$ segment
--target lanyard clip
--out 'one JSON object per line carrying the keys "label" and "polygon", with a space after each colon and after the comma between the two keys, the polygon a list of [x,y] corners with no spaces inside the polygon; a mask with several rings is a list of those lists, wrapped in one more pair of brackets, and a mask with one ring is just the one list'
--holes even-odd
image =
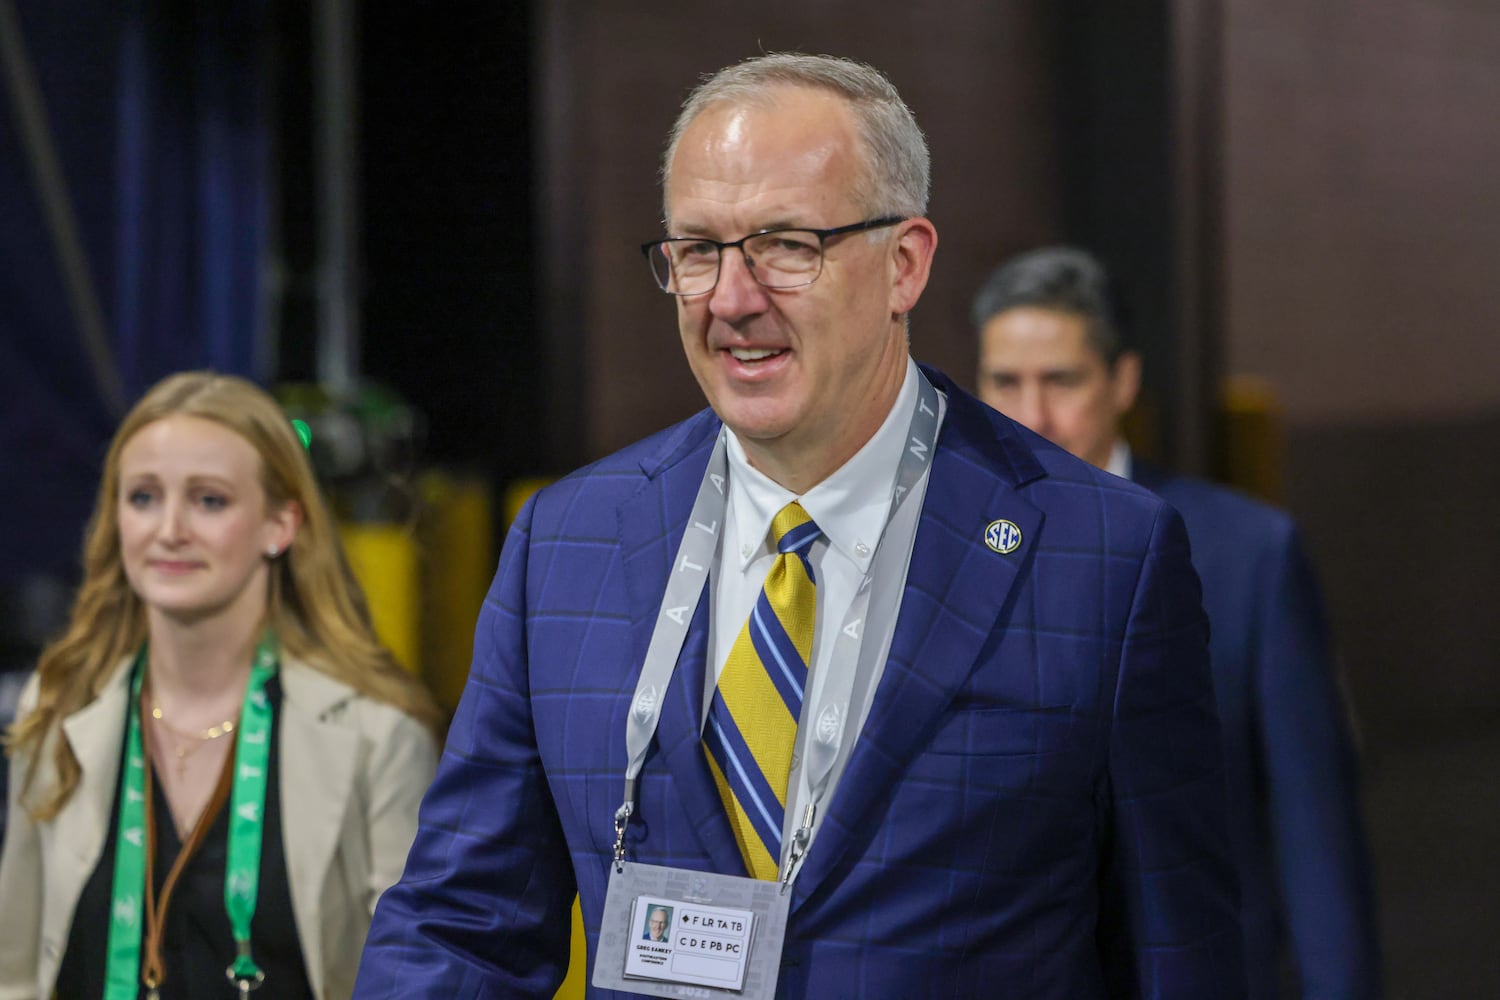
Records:
{"label": "lanyard clip", "polygon": [[614,817],[615,840],[613,850],[613,858],[617,874],[622,873],[625,860],[624,838],[626,826],[633,811],[633,802],[627,799],[617,810]]}
{"label": "lanyard clip", "polygon": [[788,889],[795,870],[805,854],[809,842],[816,809],[815,803],[809,802],[806,806],[802,825],[794,833],[783,870],[781,882],[781,891],[783,895]]}
{"label": "lanyard clip", "polygon": [[265,980],[265,973],[257,967],[252,975],[242,975],[236,972],[236,966],[232,965],[226,969],[226,977],[237,991],[241,997],[245,997],[262,986]]}
{"label": "lanyard clip", "polygon": [[260,988],[265,979],[265,974],[254,961],[251,952],[251,942],[247,939],[236,938],[237,955],[235,960],[225,971],[226,977],[242,997],[248,996],[251,992]]}

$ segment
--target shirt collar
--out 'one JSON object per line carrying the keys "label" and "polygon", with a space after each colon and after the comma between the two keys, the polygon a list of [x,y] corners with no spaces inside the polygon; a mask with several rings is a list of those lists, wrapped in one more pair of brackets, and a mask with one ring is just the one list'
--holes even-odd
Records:
{"label": "shirt collar", "polygon": [[1133,466],[1133,456],[1128,444],[1123,440],[1117,440],[1113,446],[1105,471],[1122,478],[1128,479],[1132,478]]}
{"label": "shirt collar", "polygon": [[828,542],[863,573],[867,572],[888,516],[908,423],[917,401],[919,373],[914,361],[908,357],[906,374],[899,395],[879,429],[852,458],[800,498],[750,466],[738,438],[726,427],[730,498],[740,550],[725,555],[737,559],[741,571],[770,548],[768,536],[772,519],[786,504],[799,499],[810,517],[818,524]]}

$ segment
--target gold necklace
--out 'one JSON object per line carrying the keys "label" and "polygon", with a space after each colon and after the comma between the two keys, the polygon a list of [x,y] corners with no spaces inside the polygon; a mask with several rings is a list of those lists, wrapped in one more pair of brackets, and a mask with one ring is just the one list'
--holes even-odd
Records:
{"label": "gold necklace", "polygon": [[209,741],[217,739],[234,730],[235,724],[233,720],[227,720],[217,725],[195,732],[182,730],[172,725],[165,717],[159,706],[155,703],[153,697],[151,714],[153,719],[159,722],[170,732],[184,739],[195,739],[201,741]]}
{"label": "gold necklace", "polygon": [[176,769],[179,780],[184,777],[187,758],[205,745],[234,731],[235,723],[232,719],[228,719],[217,725],[199,731],[186,731],[173,726],[166,718],[152,696],[151,701],[151,718],[178,740],[170,747],[176,759]]}

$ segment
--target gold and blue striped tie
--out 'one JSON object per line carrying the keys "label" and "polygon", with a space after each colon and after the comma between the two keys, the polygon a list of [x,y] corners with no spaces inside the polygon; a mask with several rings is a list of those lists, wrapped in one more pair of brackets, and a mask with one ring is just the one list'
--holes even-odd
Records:
{"label": "gold and blue striped tie", "polygon": [[704,740],[711,771],[723,799],[748,871],[755,878],[773,880],[777,877],[793,747],[807,681],[816,612],[815,579],[807,556],[813,542],[822,532],[795,500],[774,517],[770,531],[778,553],[747,622],[739,633],[722,670],[709,713]]}

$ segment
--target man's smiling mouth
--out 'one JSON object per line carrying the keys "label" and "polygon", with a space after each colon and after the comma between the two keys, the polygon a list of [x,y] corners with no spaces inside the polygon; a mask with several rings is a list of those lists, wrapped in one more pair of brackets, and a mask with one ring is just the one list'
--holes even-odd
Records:
{"label": "man's smiling mouth", "polygon": [[762,349],[740,348],[730,348],[730,353],[737,361],[746,362],[760,361],[784,353],[784,349]]}

